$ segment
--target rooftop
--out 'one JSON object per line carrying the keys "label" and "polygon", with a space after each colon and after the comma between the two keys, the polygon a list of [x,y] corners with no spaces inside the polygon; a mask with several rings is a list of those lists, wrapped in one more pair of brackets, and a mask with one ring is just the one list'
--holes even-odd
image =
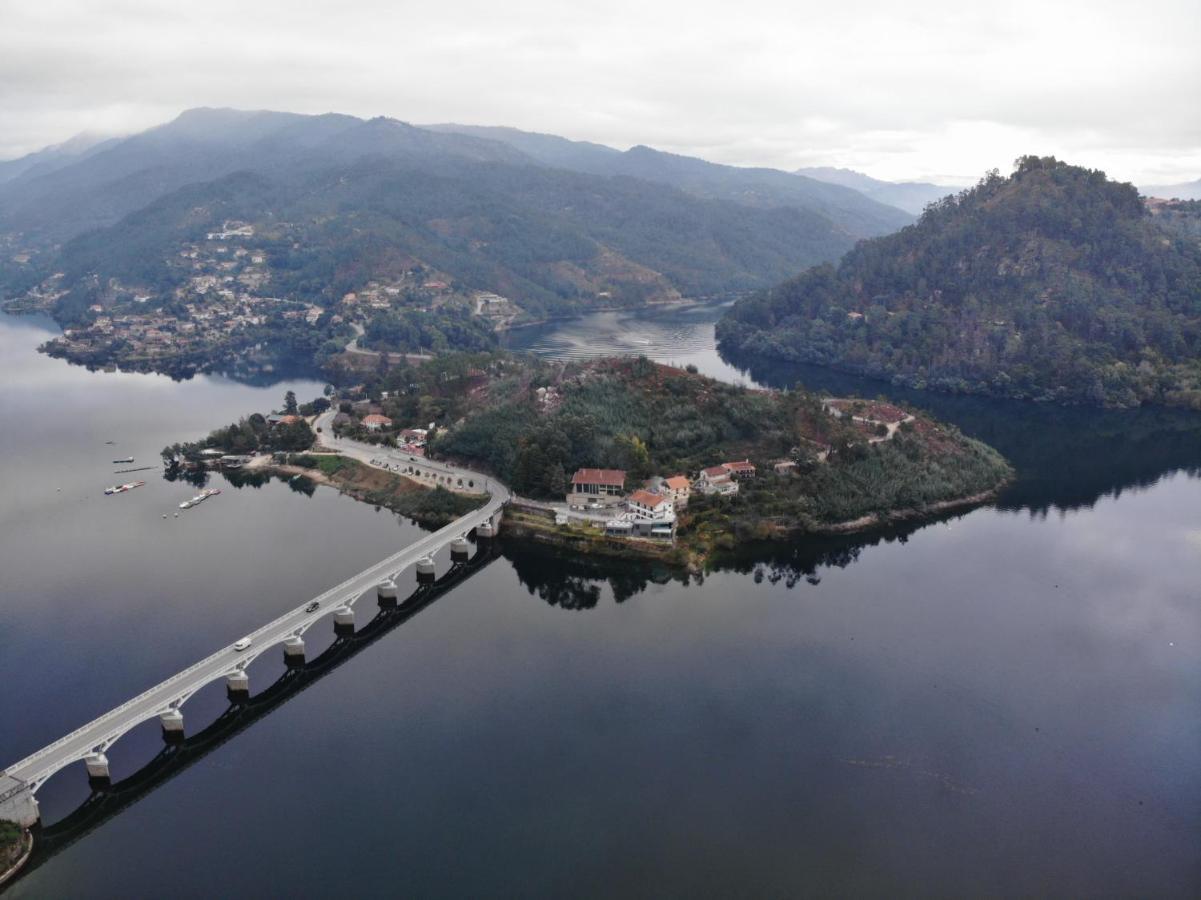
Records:
{"label": "rooftop", "polygon": [[645,490],[637,490],[630,495],[629,501],[650,508],[655,508],[660,505],[667,502],[667,498],[662,495],[653,493]]}
{"label": "rooftop", "polygon": [[572,484],[597,484],[620,487],[624,486],[626,475],[625,471],[619,470],[583,468],[576,471],[572,479]]}

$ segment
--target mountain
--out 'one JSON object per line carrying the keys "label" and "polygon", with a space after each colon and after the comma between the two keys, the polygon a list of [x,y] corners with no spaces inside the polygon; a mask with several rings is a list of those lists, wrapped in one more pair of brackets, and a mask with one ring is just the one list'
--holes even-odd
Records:
{"label": "mountain", "polygon": [[812,167],[795,170],[796,175],[846,187],[853,189],[876,201],[899,208],[915,215],[920,215],[926,206],[950,194],[956,193],[958,189],[953,187],[922,182],[891,182],[880,180],[850,169],[829,167]]}
{"label": "mountain", "polygon": [[82,133],[62,143],[47,147],[19,158],[8,160],[0,160],[0,184],[28,174],[35,176],[59,169],[99,150],[109,139],[88,133]]}
{"label": "mountain", "polygon": [[365,120],[337,114],[311,116],[289,113],[202,108],[187,111],[171,122],[118,141],[111,141],[67,165],[45,174],[30,170],[0,185],[0,231],[18,231],[34,242],[58,242],[95,227],[102,227],[189,183],[205,182],[243,169],[283,174],[350,162],[373,156],[435,165],[447,159],[528,164],[532,160],[500,143],[439,135],[390,119]]}
{"label": "mountain", "polygon": [[915,387],[1043,400],[1128,406],[1148,402],[1201,407],[1201,248],[1194,240],[1157,226],[1134,186],[1107,180],[1106,175],[1049,158],[1024,157],[1009,178],[990,173],[975,188],[932,205],[916,224],[892,235],[861,243],[836,266],[822,265],[769,291],[739,301],[719,324],[718,335],[726,351],[805,361],[886,378]]}
{"label": "mountain", "polygon": [[592,174],[631,177],[676,187],[695,196],[761,208],[788,207],[816,212],[828,218],[853,239],[886,234],[912,222],[912,216],[894,207],[867,197],[853,189],[768,168],[745,168],[712,163],[700,159],[663,152],[641,145],[624,152],[594,143],[572,141],[557,136],[525,132],[510,128],[445,124],[429,126],[435,130],[492,139],[507,144],[546,165]]}
{"label": "mountain", "polygon": [[[58,168],[31,166],[0,185],[0,290],[26,307],[49,306],[63,322],[82,323],[99,309],[142,310],[210,303],[212,278],[255,300],[272,297],[330,307],[363,288],[438,309],[448,296],[468,303],[480,291],[501,295],[506,323],[581,310],[592,304],[623,305],[766,288],[805,266],[840,257],[861,235],[883,233],[911,220],[906,214],[866,199],[853,191],[770,170],[743,170],[639,148],[627,152],[509,129],[422,128],[390,119],[205,108],[187,111],[165,125],[95,146]],[[220,235],[235,221],[238,256],[219,260]],[[244,255],[264,260],[244,273]]]}
{"label": "mountain", "polygon": [[1166,199],[1191,200],[1201,200],[1201,179],[1190,182],[1168,185],[1151,185],[1139,187],[1141,192],[1144,196]]}

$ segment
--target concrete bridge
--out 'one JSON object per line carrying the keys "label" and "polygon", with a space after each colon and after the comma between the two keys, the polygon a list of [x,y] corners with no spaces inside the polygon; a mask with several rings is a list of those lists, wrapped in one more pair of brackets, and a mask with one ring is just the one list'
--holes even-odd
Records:
{"label": "concrete bridge", "polygon": [[463,477],[491,492],[485,505],[350,578],[163,681],[139,695],[0,772],[0,817],[29,827],[40,819],[35,793],[53,774],[74,763],[84,761],[90,779],[104,783],[110,778],[106,751],[121,737],[143,722],[158,718],[168,743],[184,739],[183,705],[195,693],[212,682],[225,679],[231,697],[249,696],[248,666],[259,656],[280,645],[289,664],[304,664],[304,633],[321,619],[332,614],[336,629],[354,631],[354,604],[372,589],[383,607],[397,604],[397,589],[393,579],[410,567],[415,567],[419,582],[432,582],[437,574],[433,555],[449,544],[453,560],[466,560],[469,553],[468,535],[474,531],[479,538],[491,538],[497,534],[503,509],[511,498],[508,489],[485,476],[439,463],[425,463],[425,467],[456,479]]}

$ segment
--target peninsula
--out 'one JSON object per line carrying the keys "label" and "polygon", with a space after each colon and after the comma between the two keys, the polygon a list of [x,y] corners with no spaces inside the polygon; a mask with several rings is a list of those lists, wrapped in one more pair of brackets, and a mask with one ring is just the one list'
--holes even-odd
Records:
{"label": "peninsula", "polygon": [[[364,385],[345,388],[322,412],[305,405],[314,441],[300,453],[266,455],[246,467],[330,483],[359,498],[412,516],[419,487],[433,487],[447,496],[427,504],[452,519],[480,486],[430,477],[429,467],[443,461],[488,474],[515,494],[507,510],[505,534],[532,537],[609,555],[648,555],[694,566],[745,541],[781,539],[803,534],[855,531],[987,500],[1012,476],[1008,464],[994,450],[919,412],[882,401],[824,397],[803,390],[775,391],[742,388],[642,358],[617,358],[565,364],[501,353],[443,355],[420,365],[402,365]],[[200,445],[178,445],[163,452],[170,458],[217,459],[250,432],[256,434],[254,450],[273,450],[273,431],[300,427],[285,416],[259,417],[214,433]]]}

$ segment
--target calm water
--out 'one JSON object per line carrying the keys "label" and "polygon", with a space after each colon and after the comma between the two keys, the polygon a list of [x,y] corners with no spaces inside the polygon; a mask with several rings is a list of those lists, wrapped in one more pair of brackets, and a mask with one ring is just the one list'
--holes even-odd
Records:
{"label": "calm water", "polygon": [[[1160,413],[1088,414],[921,395],[926,406],[996,443],[1023,474],[998,505],[905,532],[758,549],[687,585],[658,570],[558,557],[511,545],[437,600],[118,812],[82,823],[10,891],[16,897],[236,896],[988,895],[1196,896],[1201,876],[1201,418]],[[9,763],[410,540],[415,527],[320,488],[309,497],[278,482],[224,493],[178,518],[161,519],[189,490],[158,478],[128,495],[102,497],[119,455],[152,461],[162,445],[278,403],[289,386],[305,400],[321,386],[302,382],[255,388],[208,377],[178,384],[157,377],[91,373],[33,354],[46,324],[0,317],[2,496],[0,514],[0,760]],[[838,381],[825,373],[732,366],[712,351],[712,311],[674,310],[639,319],[611,314],[512,336],[551,354],[623,348],[757,383]],[[68,817],[89,795],[81,765],[61,772],[40,793],[47,823]],[[132,732],[109,752],[116,779],[132,773],[161,751],[156,722]],[[202,729],[225,708],[219,684],[184,707],[189,734]],[[252,688],[265,689],[284,669],[266,657],[252,667]],[[309,658],[334,636],[312,633]]]}

